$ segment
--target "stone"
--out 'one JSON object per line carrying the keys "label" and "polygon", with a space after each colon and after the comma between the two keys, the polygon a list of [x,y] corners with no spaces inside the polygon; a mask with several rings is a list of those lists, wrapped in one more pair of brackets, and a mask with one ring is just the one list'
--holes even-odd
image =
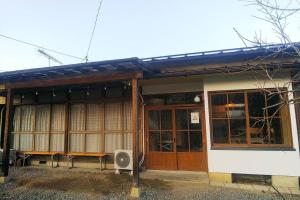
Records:
{"label": "stone", "polygon": [[230,173],[223,173],[209,172],[209,181],[212,182],[219,182],[228,183],[232,183],[232,174]]}
{"label": "stone", "polygon": [[272,178],[272,185],[275,187],[293,188],[298,188],[299,190],[299,178],[296,176],[281,176],[273,175]]}

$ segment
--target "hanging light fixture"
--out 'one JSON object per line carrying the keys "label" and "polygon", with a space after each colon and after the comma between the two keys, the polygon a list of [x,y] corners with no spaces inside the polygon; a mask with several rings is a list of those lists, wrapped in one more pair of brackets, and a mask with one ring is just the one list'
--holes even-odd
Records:
{"label": "hanging light fixture", "polygon": [[87,87],[86,96],[89,96],[90,95],[89,88],[90,87]]}
{"label": "hanging light fixture", "polygon": [[199,103],[201,100],[199,96],[200,95],[196,95],[194,98],[194,102],[197,103]]}
{"label": "hanging light fixture", "polygon": [[53,97],[56,97],[56,95],[53,87],[52,92],[53,90],[52,94],[53,92]]}
{"label": "hanging light fixture", "polygon": [[38,96],[38,91],[37,92],[36,90],[35,95]]}

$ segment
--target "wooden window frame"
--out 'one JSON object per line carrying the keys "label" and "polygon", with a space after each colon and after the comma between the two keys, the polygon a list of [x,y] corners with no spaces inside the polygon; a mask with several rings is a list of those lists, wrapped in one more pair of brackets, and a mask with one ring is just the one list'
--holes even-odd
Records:
{"label": "wooden window frame", "polygon": [[[248,94],[252,92],[262,92],[261,90],[257,89],[248,89],[244,90],[239,90],[217,91],[209,91],[208,94],[209,119],[210,127],[211,148],[214,149],[225,149],[229,147],[231,147],[239,149],[243,148],[250,149],[255,149],[260,148],[264,149],[268,148],[281,149],[289,149],[293,148],[292,132],[291,127],[290,110],[288,106],[287,109],[287,122],[289,125],[288,135],[287,136],[288,144],[252,144],[251,141],[251,134],[249,129],[250,127],[249,105],[248,98]],[[246,136],[246,143],[244,144],[240,144],[230,143],[230,136],[228,132],[228,143],[214,143],[213,127],[212,108],[213,107],[212,102],[212,95],[215,94],[227,94],[227,103],[228,101],[228,94],[233,94],[236,93],[243,93],[244,95],[245,111],[245,116]],[[273,88],[269,88],[267,89],[274,90],[274,88]],[[265,104],[267,104],[267,101],[265,101]],[[230,119],[227,116],[226,119]],[[229,132],[230,132],[230,126],[229,128]],[[269,123],[266,124],[269,126]],[[276,118],[280,118],[282,117],[278,117]],[[263,96],[266,97],[266,95]]]}

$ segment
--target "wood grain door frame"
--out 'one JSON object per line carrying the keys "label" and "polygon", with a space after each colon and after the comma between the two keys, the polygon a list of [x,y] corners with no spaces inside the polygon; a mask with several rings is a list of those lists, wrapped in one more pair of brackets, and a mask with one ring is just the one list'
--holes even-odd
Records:
{"label": "wood grain door frame", "polygon": [[[203,151],[202,151],[204,155],[202,159],[203,159],[203,166],[200,171],[208,171],[208,161],[207,148],[206,127],[205,112],[204,103],[201,104],[188,104],[168,105],[150,106],[146,106],[144,107],[145,111],[143,118],[144,116],[145,140],[145,159],[146,163],[144,167],[149,168],[149,142],[148,121],[148,114],[149,110],[162,110],[171,109],[172,111],[173,128],[173,137],[177,137],[174,134],[176,134],[176,128],[174,123],[175,119],[175,117],[174,112],[179,108],[185,109],[183,108],[189,109],[196,108],[200,109],[201,114],[202,132],[202,139]],[[176,144],[174,144],[174,145],[174,150],[177,155]],[[176,165],[176,169],[173,170],[177,170],[177,166]]]}

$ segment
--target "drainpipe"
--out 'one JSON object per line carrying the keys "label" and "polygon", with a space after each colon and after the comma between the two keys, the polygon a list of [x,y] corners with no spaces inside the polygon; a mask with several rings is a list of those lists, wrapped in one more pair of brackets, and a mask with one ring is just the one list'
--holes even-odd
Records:
{"label": "drainpipe", "polygon": [[3,148],[3,126],[2,128],[3,124],[3,113],[5,106],[3,105],[1,109],[0,120],[0,137],[1,135],[0,140],[1,148]]}

